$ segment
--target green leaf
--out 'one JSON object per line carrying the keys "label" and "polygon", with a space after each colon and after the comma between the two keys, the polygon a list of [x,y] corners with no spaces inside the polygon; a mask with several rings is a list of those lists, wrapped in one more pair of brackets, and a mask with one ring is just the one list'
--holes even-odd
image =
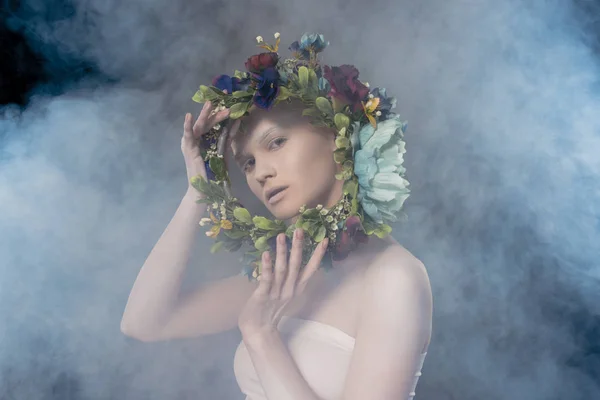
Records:
{"label": "green leaf", "polygon": [[285,232],[286,236],[290,237],[293,236],[293,232],[298,228],[296,228],[295,224],[290,224],[287,228]]}
{"label": "green leaf", "polygon": [[334,151],[334,161],[339,164],[343,162],[346,158],[346,149],[338,149]]}
{"label": "green leaf", "polygon": [[226,236],[232,239],[239,239],[249,235],[249,233],[248,232],[243,230],[232,229],[230,230],[222,230],[222,232],[224,232]]}
{"label": "green leaf", "polygon": [[336,113],[334,117],[334,121],[337,129],[340,130],[346,128],[346,129],[349,127],[350,121],[349,117],[342,113]]}
{"label": "green leaf", "polygon": [[251,93],[247,91],[235,91],[237,92],[233,92],[232,97],[235,98],[245,98],[253,96],[253,93]]}
{"label": "green leaf", "polygon": [[241,242],[243,241],[233,241],[225,244],[225,246],[224,246],[227,251],[234,252],[240,249],[243,243]]}
{"label": "green leaf", "polygon": [[266,236],[261,236],[263,237],[258,238],[255,243],[255,248],[261,251],[261,252],[266,250],[269,248],[268,241],[267,243],[268,239]]}
{"label": "green leaf", "polygon": [[237,70],[235,70],[234,75],[234,77],[239,79],[242,80],[246,78],[248,73]]}
{"label": "green leaf", "polygon": [[211,253],[215,253],[221,250],[224,244],[225,243],[220,241],[215,243],[211,246],[210,251]]}
{"label": "green leaf", "polygon": [[320,215],[318,210],[315,208],[310,208],[312,209],[308,209],[301,215],[306,219],[312,219],[316,218]]}
{"label": "green leaf", "polygon": [[230,111],[229,118],[232,119],[237,119],[241,117],[245,114],[249,107],[251,102],[239,102],[241,103],[237,103],[230,107]]}
{"label": "green leaf", "polygon": [[327,115],[331,117],[334,115],[332,106],[330,102],[327,98],[321,97],[319,97],[315,100],[315,104],[320,111]]}
{"label": "green leaf", "polygon": [[257,216],[253,217],[252,221],[256,227],[260,229],[267,230],[272,230],[278,228],[277,224],[270,220],[265,217],[260,216]]}
{"label": "green leaf", "polygon": [[233,214],[236,219],[242,222],[250,224],[253,222],[251,215],[247,209],[242,207],[238,207],[233,210]]}
{"label": "green leaf", "polygon": [[354,197],[351,202],[351,214],[356,214],[358,210],[358,199],[355,197]]}
{"label": "green leaf", "polygon": [[343,186],[343,190],[344,192],[349,194],[354,198],[356,198],[357,193],[358,189],[358,185],[356,181],[354,180],[350,180],[346,182],[345,182]]}
{"label": "green leaf", "polygon": [[324,226],[320,226],[318,229],[318,230],[315,237],[314,238],[315,241],[319,243],[325,238],[326,233],[326,229]]}
{"label": "green leaf", "polygon": [[207,186],[208,186],[207,182],[204,178],[204,177],[200,175],[196,175],[190,179],[190,182],[193,187],[202,192],[204,192],[208,190]]}
{"label": "green leaf", "polygon": [[318,88],[318,78],[315,70],[311,68],[311,69],[308,70],[309,74],[309,82],[311,87]]}
{"label": "green leaf", "polygon": [[303,110],[302,115],[305,116],[313,118],[321,119],[322,117],[322,112],[315,108],[308,108]]}
{"label": "green leaf", "polygon": [[337,137],[335,141],[336,145],[338,149],[345,149],[349,147],[350,147],[350,142],[348,138],[344,137]]}
{"label": "green leaf", "polygon": [[308,86],[309,73],[308,68],[304,66],[300,66],[298,70],[299,84],[301,88],[307,88]]}
{"label": "green leaf", "polygon": [[199,103],[203,103],[207,101],[207,100],[204,96],[200,91],[197,91],[192,98],[193,101]]}
{"label": "green leaf", "polygon": [[385,224],[381,224],[379,227],[374,230],[375,235],[379,237],[380,238],[385,238],[392,230],[392,229],[389,225]]}
{"label": "green leaf", "polygon": [[227,96],[222,90],[216,87],[212,86],[209,87],[210,92],[211,90],[214,94],[216,99],[217,98],[220,99],[225,97],[226,96]]}
{"label": "green leaf", "polygon": [[223,159],[216,157],[211,157],[209,160],[209,165],[211,170],[213,171],[217,178],[218,178],[225,174],[225,165]]}
{"label": "green leaf", "polygon": [[294,96],[294,94],[288,89],[284,86],[280,86],[279,89],[279,93],[276,100],[279,102],[287,100],[289,98]]}
{"label": "green leaf", "polygon": [[343,171],[347,172],[348,171],[353,171],[354,164],[352,160],[346,160],[343,164]]}

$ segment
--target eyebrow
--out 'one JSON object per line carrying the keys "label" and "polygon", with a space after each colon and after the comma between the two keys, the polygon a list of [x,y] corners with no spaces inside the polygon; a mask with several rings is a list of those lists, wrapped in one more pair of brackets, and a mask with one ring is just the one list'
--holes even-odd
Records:
{"label": "eyebrow", "polygon": [[[248,155],[249,154],[244,151],[238,152],[240,153],[235,154],[234,159],[236,163],[240,169],[242,167],[241,163]],[[259,144],[262,143],[269,134],[278,129],[277,125],[272,127],[270,128],[261,133],[259,138],[258,141]]]}

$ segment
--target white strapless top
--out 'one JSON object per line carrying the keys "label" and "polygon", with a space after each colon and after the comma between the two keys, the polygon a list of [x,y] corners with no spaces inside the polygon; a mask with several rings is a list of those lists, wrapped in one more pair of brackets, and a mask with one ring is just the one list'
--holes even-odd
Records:
{"label": "white strapless top", "polygon": [[[355,339],[344,332],[332,326],[319,322],[283,316],[277,328],[304,378],[315,393],[324,400],[337,400],[341,397],[354,346]],[[237,348],[234,359],[234,372],[241,391],[247,396],[245,400],[266,400],[266,396],[252,363],[249,353],[242,341]],[[412,387],[407,399],[412,400],[415,395],[415,391],[421,371],[427,352],[421,354],[420,362],[415,373]]]}

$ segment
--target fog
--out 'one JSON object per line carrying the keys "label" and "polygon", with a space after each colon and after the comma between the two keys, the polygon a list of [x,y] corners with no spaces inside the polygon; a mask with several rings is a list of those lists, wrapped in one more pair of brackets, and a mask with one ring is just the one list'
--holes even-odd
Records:
{"label": "fog", "polygon": [[[68,4],[29,1],[9,15],[12,28],[23,31],[57,74],[74,59],[86,60],[97,71],[58,88],[48,83],[35,88],[27,107],[4,106],[0,113],[0,399],[243,399],[233,376],[233,355],[240,336],[236,330],[214,337],[148,344],[123,337],[119,329],[121,315],[136,274],[173,214],[186,189],[186,174],[180,147],[184,114],[191,111],[196,117],[201,107],[190,100],[197,88],[219,74],[242,68],[247,57],[259,52],[254,37],[281,32],[281,54],[305,32],[322,32],[330,44],[321,57],[326,65],[354,64],[372,87],[384,87],[399,100],[396,110],[407,123],[405,164],[412,191],[404,209],[409,219],[393,226],[393,236],[427,265],[434,294],[433,338],[417,389],[417,399],[600,399],[600,134],[600,93],[597,43],[585,28],[600,9],[589,1],[585,12],[566,1],[505,1],[479,0],[267,1],[223,2],[78,0]],[[200,234],[186,286],[236,273],[217,267],[219,260],[235,260],[238,255],[206,255],[212,242]],[[246,190],[246,202],[258,207]]]}

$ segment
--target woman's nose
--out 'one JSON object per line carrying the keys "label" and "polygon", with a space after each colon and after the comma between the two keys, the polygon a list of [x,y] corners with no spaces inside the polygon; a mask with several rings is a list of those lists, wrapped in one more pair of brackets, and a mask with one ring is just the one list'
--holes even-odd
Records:
{"label": "woman's nose", "polygon": [[264,160],[260,162],[256,161],[255,168],[255,176],[258,181],[262,183],[262,182],[266,181],[267,178],[276,176],[276,171],[272,163]]}

